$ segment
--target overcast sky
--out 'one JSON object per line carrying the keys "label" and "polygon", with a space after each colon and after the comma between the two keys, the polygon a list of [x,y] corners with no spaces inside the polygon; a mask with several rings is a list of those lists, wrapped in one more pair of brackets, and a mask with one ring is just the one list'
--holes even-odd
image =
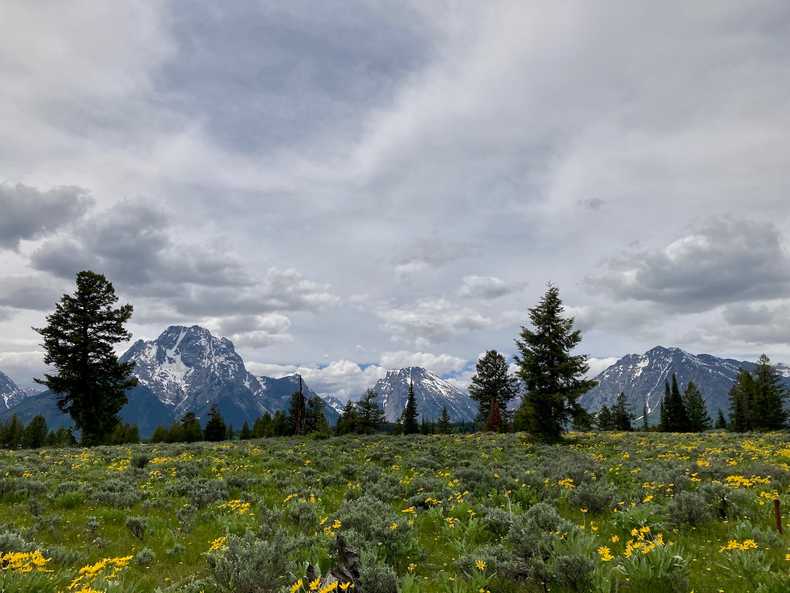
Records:
{"label": "overcast sky", "polygon": [[549,281],[555,283],[584,333],[583,349],[600,369],[613,358],[660,344],[753,360],[762,352],[790,363],[790,3],[783,0],[667,2],[355,2],[147,2],[119,0],[72,3],[3,0],[0,17],[0,368],[24,385],[42,368],[37,336],[32,332],[81,268],[105,273],[135,310],[131,326],[135,338],[154,338],[169,324],[200,324],[232,339],[253,373],[278,375],[299,368],[317,391],[356,394],[388,367],[419,364],[464,382],[479,353],[491,347],[512,355],[514,336]]}

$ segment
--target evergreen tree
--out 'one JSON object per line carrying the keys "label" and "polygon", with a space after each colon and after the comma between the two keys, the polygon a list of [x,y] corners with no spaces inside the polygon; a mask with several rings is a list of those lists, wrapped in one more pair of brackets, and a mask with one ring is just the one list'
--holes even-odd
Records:
{"label": "evergreen tree", "polygon": [[420,424],[420,433],[424,435],[428,435],[433,433],[433,427],[432,423],[428,421],[425,417],[422,417]]}
{"label": "evergreen tree", "polygon": [[402,416],[403,434],[415,434],[419,432],[418,417],[418,411],[414,392],[413,381],[410,381],[408,391],[407,402]]}
{"label": "evergreen tree", "polygon": [[607,431],[614,430],[615,425],[614,422],[612,412],[608,406],[603,405],[598,412],[596,416],[596,423],[599,430],[603,431]]}
{"label": "evergreen tree", "polygon": [[727,427],[727,422],[721,408],[719,408],[718,411],[718,415],[717,420],[715,426],[716,429],[726,429]]}
{"label": "evergreen tree", "polygon": [[316,433],[327,434],[329,431],[329,426],[324,411],[324,402],[319,396],[315,395],[308,400],[306,408],[305,423],[305,433]]}
{"label": "evergreen tree", "polygon": [[336,426],[336,431],[338,435],[342,435],[357,432],[358,428],[358,422],[357,409],[355,405],[352,401],[348,401],[345,405]]}
{"label": "evergreen tree", "polygon": [[240,434],[240,440],[248,440],[252,438],[252,432],[250,428],[247,420],[245,418]]}
{"label": "evergreen tree", "polygon": [[500,432],[503,430],[504,426],[501,407],[496,397],[492,397],[488,406],[489,409],[488,416],[485,423],[485,430],[489,432]]}
{"label": "evergreen tree", "polygon": [[572,422],[573,430],[579,432],[588,432],[592,430],[595,418],[588,412],[586,410],[582,409],[574,416]]}
{"label": "evergreen tree", "polygon": [[226,440],[234,440],[236,435],[235,431],[232,425],[228,425],[226,431]]}
{"label": "evergreen tree", "polygon": [[752,415],[754,395],[756,389],[755,382],[751,374],[746,369],[741,369],[735,383],[729,392],[731,429],[736,432],[745,432],[750,431],[754,428]]}
{"label": "evergreen tree", "polygon": [[151,438],[151,443],[162,443],[167,442],[168,438],[168,429],[163,426],[157,426]]}
{"label": "evergreen tree", "polygon": [[24,428],[24,425],[19,420],[15,413],[10,420],[2,428],[2,444],[5,449],[16,449],[21,447]]}
{"label": "evergreen tree", "polygon": [[711,422],[707,409],[705,401],[702,394],[693,381],[689,381],[683,396],[683,401],[687,416],[687,429],[692,432],[701,432],[710,428]]}
{"label": "evergreen tree", "polygon": [[667,427],[668,423],[667,408],[671,393],[669,382],[665,379],[665,385],[664,396],[660,403],[660,418],[658,428],[661,431],[665,432],[669,429]]}
{"label": "evergreen tree", "polygon": [[287,436],[291,433],[292,427],[288,417],[282,410],[276,411],[272,421],[272,432],[273,436]]}
{"label": "evergreen tree", "polygon": [[503,418],[507,419],[509,414],[507,405],[518,393],[518,380],[509,373],[507,360],[495,350],[490,350],[476,362],[476,373],[473,377],[468,390],[471,398],[478,402],[478,423],[486,426],[486,430],[490,430],[487,425],[488,421],[491,416],[491,408],[492,402],[496,402],[499,408],[500,423]]}
{"label": "evergreen tree", "polygon": [[781,383],[781,377],[764,353],[759,359],[754,374],[754,394],[752,420],[755,429],[764,430],[778,430],[784,428],[787,418],[787,414],[784,404],[787,394],[787,390]]}
{"label": "evergreen tree", "polygon": [[372,434],[378,431],[385,421],[385,417],[383,409],[377,404],[377,393],[372,389],[368,389],[365,393],[360,401],[356,404],[356,415],[357,423],[354,431],[363,434]]}
{"label": "evergreen tree", "polygon": [[257,418],[254,423],[252,432],[254,438],[261,438],[273,436],[272,427],[272,418],[268,412]]}
{"label": "evergreen tree", "polygon": [[37,414],[25,428],[22,435],[22,446],[26,448],[35,449],[42,447],[45,443],[49,432],[45,418]]}
{"label": "evergreen tree", "polygon": [[124,423],[118,423],[114,429],[109,439],[110,444],[116,445],[123,444],[133,444],[141,442],[140,441],[138,426]]}
{"label": "evergreen tree", "polygon": [[437,424],[437,431],[441,434],[449,434],[451,431],[451,423],[448,411],[446,406],[444,406],[439,420]]}
{"label": "evergreen tree", "polygon": [[642,424],[642,430],[646,432],[649,430],[648,413],[648,409],[646,401],[643,405]]}
{"label": "evergreen tree", "polygon": [[194,413],[190,411],[183,415],[180,421],[180,430],[178,435],[176,438],[178,442],[196,442],[203,439],[203,431],[199,421]]}
{"label": "evergreen tree", "polygon": [[217,406],[213,405],[210,410],[208,420],[204,432],[204,437],[206,441],[211,441],[216,442],[225,440],[227,437],[227,429],[223,419]]}
{"label": "evergreen tree", "polygon": [[688,419],[682,395],[678,386],[676,375],[673,372],[671,383],[671,388],[668,400],[664,403],[666,418],[666,423],[665,430],[668,432],[684,432],[688,430]]}
{"label": "evergreen tree", "polygon": [[64,412],[68,412],[79,430],[84,446],[102,443],[119,421],[118,413],[127,401],[126,390],[137,385],[137,379],[131,375],[135,363],[120,363],[115,352],[115,345],[129,340],[132,336],[124,327],[134,311],[130,304],[114,308],[118,298],[111,283],[102,275],[82,270],[76,277],[76,292],[72,295],[64,295],[52,314],[46,317],[47,327],[34,329],[43,337],[44,362],[54,367],[57,373],[35,381],[47,387],[58,396],[58,406]]}
{"label": "evergreen tree", "polygon": [[302,380],[299,375],[299,390],[292,394],[289,412],[289,421],[291,428],[291,434],[298,435],[305,434],[306,399],[303,393]]}
{"label": "evergreen tree", "polygon": [[585,378],[589,368],[586,355],[571,355],[572,350],[582,341],[580,330],[573,330],[574,319],[563,317],[564,308],[557,287],[550,285],[538,305],[528,311],[534,329],[524,326],[516,343],[519,353],[514,359],[519,366],[517,374],[523,383],[526,391],[519,413],[519,429],[525,429],[551,442],[560,438],[569,420],[583,410],[576,400],[597,383]]}
{"label": "evergreen tree", "polygon": [[612,423],[615,429],[619,431],[632,431],[632,415],[628,407],[625,394],[621,391],[612,410]]}

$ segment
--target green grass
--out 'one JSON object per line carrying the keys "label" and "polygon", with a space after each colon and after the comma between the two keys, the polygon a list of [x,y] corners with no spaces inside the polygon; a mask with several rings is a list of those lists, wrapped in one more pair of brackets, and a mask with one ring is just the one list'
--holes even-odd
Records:
{"label": "green grass", "polygon": [[[227,583],[214,581],[210,557],[238,565],[239,589],[256,590],[255,576],[243,576],[259,559],[242,537],[283,547],[281,574],[268,575],[285,590],[313,562],[324,574],[334,565],[335,535],[342,534],[361,554],[364,568],[395,571],[402,591],[477,593],[481,588],[499,593],[549,590],[742,592],[790,591],[790,537],[775,532],[771,499],[778,494],[784,510],[786,531],[790,531],[790,440],[786,433],[739,436],[713,431],[703,435],[621,433],[571,434],[563,445],[543,446],[522,435],[384,436],[314,439],[276,439],[216,444],[143,445],[79,449],[0,452],[0,550],[6,553],[41,549],[49,559],[46,573],[24,573],[8,568],[0,573],[0,591],[65,591],[82,567],[107,558],[133,556],[146,547],[156,558],[148,567],[131,562],[111,578],[108,570],[99,572],[92,586],[99,591],[150,593],[158,588],[189,591],[188,582],[205,579],[195,590],[224,591]],[[144,517],[147,526],[142,541],[125,526],[129,517]],[[721,551],[729,540],[754,540],[757,549]],[[142,453],[152,460],[142,469],[130,468],[129,459]],[[238,500],[250,503],[248,512],[239,512],[225,503]],[[215,552],[208,550],[218,537],[229,538]],[[607,546],[613,559],[604,561],[599,547]],[[642,537],[630,535],[633,527],[643,527]],[[474,568],[474,560],[485,560],[485,569]],[[563,578],[578,573],[576,584]],[[626,556],[628,540],[636,551]]]}

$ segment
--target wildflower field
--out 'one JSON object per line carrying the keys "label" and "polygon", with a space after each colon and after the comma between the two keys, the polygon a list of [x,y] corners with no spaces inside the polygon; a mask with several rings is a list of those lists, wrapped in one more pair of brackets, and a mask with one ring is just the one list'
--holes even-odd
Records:
{"label": "wildflower field", "polygon": [[[614,433],[572,434],[560,445],[540,445],[521,434],[345,437],[325,439],[269,439],[216,444],[133,445],[87,449],[47,449],[0,453],[0,591],[29,593],[162,592],[244,593],[320,591],[490,593],[525,591],[721,592],[790,592],[790,439],[786,433],[740,436],[722,432],[698,434]],[[775,529],[773,499],[781,499],[785,535]]]}

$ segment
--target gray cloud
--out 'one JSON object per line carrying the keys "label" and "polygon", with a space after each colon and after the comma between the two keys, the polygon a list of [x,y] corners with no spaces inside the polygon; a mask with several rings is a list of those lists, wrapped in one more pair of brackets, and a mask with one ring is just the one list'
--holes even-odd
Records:
{"label": "gray cloud", "polygon": [[784,295],[790,287],[790,256],[783,245],[780,231],[771,223],[746,220],[718,219],[692,230],[686,235],[658,249],[625,255],[612,260],[604,273],[587,279],[590,284],[619,300],[633,300],[657,303],[676,311],[703,311],[712,309],[722,304],[757,298],[770,298]]}
{"label": "gray cloud", "polygon": [[0,306],[18,309],[49,311],[65,291],[64,283],[55,281],[43,274],[38,275],[10,276],[0,278]]}
{"label": "gray cloud", "polygon": [[491,299],[495,299],[512,293],[518,290],[519,286],[509,284],[497,277],[491,276],[466,275],[462,280],[462,284],[458,292],[459,296],[470,298]]}
{"label": "gray cloud", "polygon": [[[347,391],[387,351],[428,352],[440,341],[443,355],[472,361],[479,351],[496,346],[506,352],[547,280],[555,281],[586,332],[583,350],[603,359],[663,343],[683,346],[705,331],[705,349],[724,354],[736,338],[707,327],[738,328],[722,318],[721,306],[774,299],[786,290],[782,232],[790,223],[786,173],[790,168],[790,114],[787,110],[790,6],[781,0],[672,2],[562,3],[536,5],[510,0],[464,6],[427,2],[213,3],[83,2],[42,12],[23,0],[6,0],[0,48],[0,77],[15,84],[0,86],[0,139],[0,170],[5,178],[42,188],[78,185],[96,195],[96,210],[27,232],[33,241],[5,238],[2,276],[69,278],[79,267],[100,267],[135,306],[134,331],[151,337],[168,324],[233,320],[248,358],[262,364],[310,368],[326,379],[324,387]],[[0,334],[27,341],[38,312],[11,308],[13,317],[0,321]],[[759,212],[775,225],[767,232],[713,224],[719,230],[698,230],[714,213],[749,222]],[[496,297],[497,286],[469,288],[470,296],[459,296],[459,279],[471,274],[499,279],[522,288]],[[288,317],[290,327],[243,330],[272,313]],[[700,234],[709,242],[698,245],[672,240]],[[790,360],[790,346],[775,345],[776,358]],[[600,263],[624,247],[629,252],[610,265]],[[149,196],[146,201],[123,202],[123,196]],[[725,245],[723,235],[732,235],[738,248]]]}
{"label": "gray cloud", "polygon": [[16,184],[0,183],[0,248],[17,249],[22,240],[33,240],[55,231],[81,217],[94,202],[86,189],[70,186],[57,187],[44,191],[20,183]]}

